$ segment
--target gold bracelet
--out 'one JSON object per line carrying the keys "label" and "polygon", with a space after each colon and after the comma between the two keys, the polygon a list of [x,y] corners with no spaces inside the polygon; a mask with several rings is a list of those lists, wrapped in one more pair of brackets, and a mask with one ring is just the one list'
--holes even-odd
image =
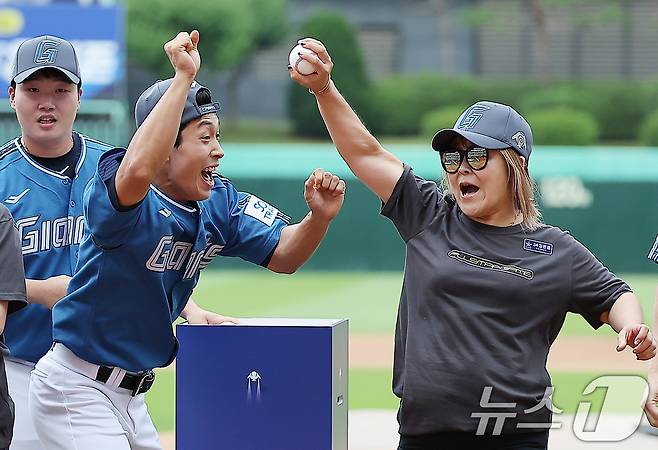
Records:
{"label": "gold bracelet", "polygon": [[309,87],[308,91],[310,94],[317,95],[321,94],[327,91],[330,88],[332,81],[330,77],[327,82],[324,87],[323,87],[319,90],[316,92],[312,90]]}

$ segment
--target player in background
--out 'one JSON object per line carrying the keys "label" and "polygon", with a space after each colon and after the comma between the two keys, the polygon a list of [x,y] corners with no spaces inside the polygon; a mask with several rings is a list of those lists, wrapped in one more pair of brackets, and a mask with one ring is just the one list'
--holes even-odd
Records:
{"label": "player in background", "polygon": [[[6,359],[7,376],[11,393],[14,400],[16,417],[12,450],[28,450],[41,448],[28,411],[27,401],[30,373],[36,363],[48,350],[52,343],[51,309],[65,294],[77,261],[79,243],[83,233],[83,190],[95,172],[100,155],[113,147],[72,131],[82,95],[82,82],[77,55],[71,43],[58,37],[46,35],[27,40],[20,45],[14,57],[8,97],[21,127],[21,136],[0,147],[0,200],[12,213],[21,237],[29,306],[8,318],[5,333],[11,356]],[[192,323],[220,323],[225,320],[235,320],[205,311],[191,302],[182,314]]]}
{"label": "player in background", "polygon": [[[658,428],[658,358],[654,358],[651,362],[648,375],[649,389],[649,394],[644,407],[647,417],[651,425]],[[658,264],[658,235],[648,255],[648,258]],[[658,286],[656,286],[656,297],[654,307],[654,330],[658,325]]]}
{"label": "player in background", "polygon": [[3,359],[9,354],[2,335],[7,315],[15,312],[24,307],[26,303],[26,291],[19,235],[15,227],[11,216],[7,208],[0,204],[0,332],[0,449],[8,450],[12,437],[14,419],[12,398],[8,392],[8,388]]}
{"label": "player in background", "polygon": [[[546,449],[551,425],[551,381],[545,366],[548,352],[569,311],[580,313],[595,329],[607,322],[618,334],[617,351],[630,347],[639,361],[654,358],[657,345],[648,327],[644,323],[640,304],[628,285],[605,268],[584,246],[566,232],[542,223],[527,166],[533,145],[530,125],[511,107],[491,102],[477,102],[459,117],[453,129],[440,130],[431,141],[445,172],[444,190],[414,174],[413,169],[385,150],[364,126],[329,77],[333,64],[323,44],[311,38],[302,40],[302,45],[316,53],[300,55],[315,66],[315,74],[303,76],[291,68],[290,77],[314,93],[321,113],[335,146],[354,174],[382,200],[382,214],[393,222],[406,245],[405,271],[396,329],[393,389],[401,399],[398,417],[400,428],[400,450],[434,450],[438,448],[521,449]],[[495,425],[488,420],[491,416],[504,419]]]}
{"label": "player in background", "polygon": [[153,449],[161,448],[142,395],[153,384],[152,368],[168,365],[176,355],[178,346],[172,331],[172,321],[184,307],[203,269],[217,256],[237,256],[276,272],[293,273],[313,254],[342,205],[345,186],[341,179],[318,169],[304,183],[304,197],[311,211],[297,224],[289,225],[287,216],[255,196],[237,191],[228,180],[214,173],[224,152],[219,142],[218,106],[207,89],[194,80],[201,63],[197,48],[199,33],[181,33],[164,46],[175,72],[175,78],[157,82],[143,93],[134,108],[138,128],[127,149],[108,150],[99,160],[98,169],[85,194],[85,235],[81,243],[78,267],[70,283],[68,295],[53,307],[54,346],[33,369],[30,390],[30,406],[37,430],[45,449],[94,448],[98,450]]}

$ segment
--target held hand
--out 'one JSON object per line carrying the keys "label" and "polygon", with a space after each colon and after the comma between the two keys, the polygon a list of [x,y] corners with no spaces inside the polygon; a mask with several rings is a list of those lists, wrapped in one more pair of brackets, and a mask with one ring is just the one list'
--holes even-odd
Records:
{"label": "held hand", "polygon": [[310,54],[302,53],[299,57],[312,64],[315,69],[314,73],[307,75],[302,75],[293,68],[289,68],[290,76],[296,82],[314,92],[318,92],[327,86],[330,79],[330,75],[334,65],[331,58],[322,42],[312,38],[304,38],[297,42],[304,47],[314,52],[317,56]]}
{"label": "held hand", "polygon": [[165,44],[164,49],[176,73],[188,74],[191,78],[195,77],[200,67],[201,62],[200,55],[198,51],[199,33],[197,30],[193,30],[191,33],[183,32],[178,33],[176,37]]}
{"label": "held hand", "polygon": [[656,342],[648,326],[643,324],[637,324],[624,327],[618,334],[618,340],[617,351],[619,352],[624,350],[628,346],[632,347],[637,359],[640,360],[648,360],[652,358],[656,355]]}
{"label": "held hand", "polygon": [[66,295],[68,287],[71,277],[66,275],[59,275],[43,280],[47,284],[47,288],[44,292],[44,305],[51,309],[55,306],[54,305]]}
{"label": "held hand", "polygon": [[654,380],[650,377],[649,380],[649,393],[646,401],[644,405],[644,410],[648,420],[651,425],[658,428],[658,379]]}
{"label": "held hand", "polygon": [[233,324],[238,324],[239,320],[235,318],[229,316],[225,316],[211,312],[200,308],[196,308],[185,317],[189,324],[194,325],[210,325]]}
{"label": "held hand", "polygon": [[337,176],[318,168],[309,176],[304,185],[304,197],[314,217],[318,217],[323,220],[329,221],[336,217],[343,204],[345,193],[345,182]]}

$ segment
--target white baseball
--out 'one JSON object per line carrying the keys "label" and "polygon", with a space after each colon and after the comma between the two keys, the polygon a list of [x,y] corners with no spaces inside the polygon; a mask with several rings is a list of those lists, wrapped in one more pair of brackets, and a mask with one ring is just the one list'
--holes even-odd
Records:
{"label": "white baseball", "polygon": [[303,75],[309,75],[315,72],[315,69],[311,63],[303,59],[299,55],[299,53],[309,54],[316,55],[313,51],[309,50],[298,44],[291,51],[289,55],[289,64],[298,72]]}

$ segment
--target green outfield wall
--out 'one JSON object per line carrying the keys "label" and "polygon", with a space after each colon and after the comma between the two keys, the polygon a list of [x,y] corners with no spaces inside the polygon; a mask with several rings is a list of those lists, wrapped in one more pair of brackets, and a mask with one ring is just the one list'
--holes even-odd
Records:
{"label": "green outfield wall", "polygon": [[[541,208],[546,222],[569,231],[589,248],[606,265],[616,272],[654,272],[658,275],[658,268],[645,257],[658,232],[658,149],[626,148],[539,147],[533,151],[529,169],[539,188]],[[318,252],[305,268],[323,270],[402,270],[404,258],[404,246],[392,224],[379,214],[380,201],[356,180],[330,144],[226,144],[220,171],[234,182],[238,189],[251,192],[271,202],[298,221],[307,211],[303,196],[303,182],[314,168],[321,167],[345,178],[347,182],[347,195],[344,207]],[[393,145],[386,148],[413,167],[416,173],[428,179],[437,179],[442,175],[437,156],[429,147],[410,145]],[[219,258],[214,267],[246,267],[242,262],[227,258]]]}

